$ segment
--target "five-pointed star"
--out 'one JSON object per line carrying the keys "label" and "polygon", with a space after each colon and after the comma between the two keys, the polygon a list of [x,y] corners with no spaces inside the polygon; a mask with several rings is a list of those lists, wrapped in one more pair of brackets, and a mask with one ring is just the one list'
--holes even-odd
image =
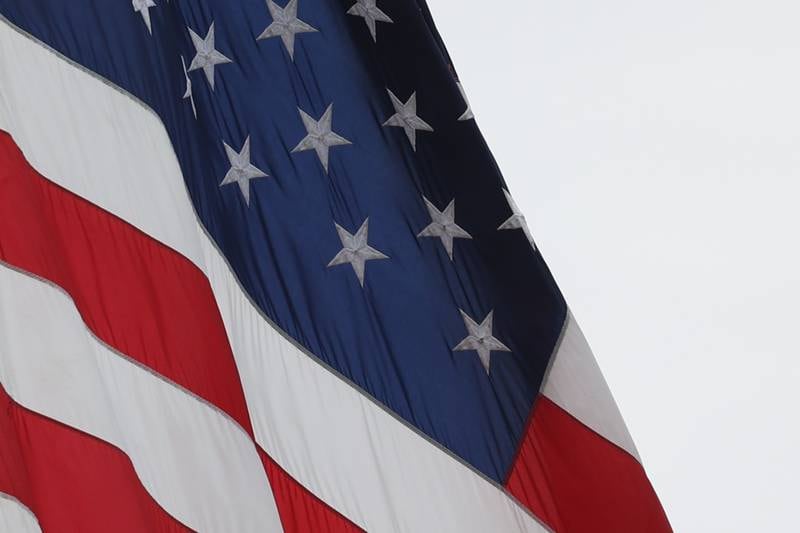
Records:
{"label": "five-pointed star", "polygon": [[463,311],[459,309],[463,320],[468,332],[468,336],[459,343],[452,351],[465,351],[476,350],[488,376],[490,373],[491,351],[503,351],[508,352],[512,351],[500,341],[492,335],[493,324],[493,311],[490,311],[481,324],[478,324]]}
{"label": "five-pointed star", "polygon": [[335,223],[335,226],[343,247],[331,261],[327,266],[329,267],[349,263],[352,267],[362,287],[364,286],[365,268],[366,262],[370,260],[389,259],[389,257],[368,245],[368,217],[358,230],[355,235],[351,234],[339,225]]}
{"label": "five-pointed star", "polygon": [[250,163],[250,139],[249,135],[246,139],[242,148],[238,153],[226,143],[223,142],[226,154],[229,160],[231,166],[229,170],[220,185],[220,187],[233,183],[237,183],[248,207],[250,200],[250,180],[260,178],[267,177],[268,175]]}
{"label": "five-pointed star", "polygon": [[455,223],[455,200],[452,200],[443,211],[439,211],[427,198],[423,197],[432,221],[429,225],[418,234],[418,237],[436,237],[440,238],[452,262],[453,259],[453,247],[455,238],[459,238],[472,239],[471,235]]}
{"label": "five-pointed star", "polygon": [[192,83],[187,71],[184,59],[182,55],[181,58],[182,66],[186,84],[186,90],[183,96],[183,99],[189,99],[190,101],[194,117],[197,118],[197,113],[193,95],[192,87]]}
{"label": "five-pointed star", "polygon": [[465,121],[469,120],[474,119],[474,115],[462,84],[459,82],[457,82],[457,86],[465,103],[467,107],[463,114],[459,117],[458,121]]}
{"label": "five-pointed star", "polygon": [[214,79],[215,65],[222,64],[231,63],[231,60],[215,49],[215,37],[214,22],[212,22],[205,38],[202,38],[198,35],[190,28],[188,28],[192,42],[196,50],[196,54],[191,63],[188,71],[193,71],[199,69],[203,70],[213,92],[214,89]]}
{"label": "five-pointed star", "polygon": [[508,204],[512,211],[512,215],[498,227],[498,230],[503,230],[522,229],[526,237],[535,251],[536,247],[533,238],[531,234],[525,217],[517,205],[510,193],[505,189],[503,189]]}
{"label": "five-pointed star", "polygon": [[314,32],[319,31],[297,17],[298,0],[290,0],[284,9],[271,0],[267,0],[267,6],[273,21],[256,39],[259,40],[279,36],[284,44],[291,59],[293,60],[295,39],[295,35],[299,33]]}
{"label": "five-pointed star", "polygon": [[153,0],[132,0],[132,4],[134,11],[139,12],[141,15],[147,27],[149,33],[152,34],[151,22],[150,17],[149,9],[152,7],[157,7]]}
{"label": "five-pointed star", "polygon": [[390,23],[394,23],[391,18],[377,7],[377,0],[357,0],[357,3],[352,6],[347,12],[349,15],[359,16],[364,18],[374,41],[376,41],[376,22],[378,21]]}
{"label": "five-pointed star", "polygon": [[434,129],[417,115],[417,111],[416,92],[413,93],[406,103],[401,102],[392,91],[387,89],[393,106],[395,110],[395,114],[388,119],[382,126],[402,127],[411,143],[414,150],[416,150],[416,131],[419,130],[432,132]]}
{"label": "five-pointed star", "polygon": [[307,135],[300,142],[291,152],[294,153],[314,149],[326,173],[328,172],[329,160],[329,150],[331,146],[348,145],[353,143],[332,131],[332,124],[333,104],[330,104],[322,116],[319,121],[315,120],[301,109],[298,108],[304,125],[307,131]]}

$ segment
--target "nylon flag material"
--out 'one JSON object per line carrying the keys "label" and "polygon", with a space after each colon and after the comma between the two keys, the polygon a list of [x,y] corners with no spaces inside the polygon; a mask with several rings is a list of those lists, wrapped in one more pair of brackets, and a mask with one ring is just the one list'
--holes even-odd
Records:
{"label": "nylon flag material", "polygon": [[669,525],[601,373],[487,147],[423,0],[0,0],[0,445],[0,529],[7,531],[86,532],[196,531],[207,532],[667,532]]}

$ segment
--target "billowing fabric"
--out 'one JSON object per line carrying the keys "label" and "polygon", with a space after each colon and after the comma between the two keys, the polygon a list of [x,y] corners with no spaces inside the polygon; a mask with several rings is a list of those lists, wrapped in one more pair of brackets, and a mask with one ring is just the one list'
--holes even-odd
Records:
{"label": "billowing fabric", "polygon": [[[0,1],[1,158],[0,271],[1,329],[11,331],[0,351],[0,381],[17,416],[0,450],[0,489],[33,513],[44,531],[123,530],[138,522],[154,530],[245,531],[670,531],[638,460],[635,448],[587,346],[533,242],[529,230],[491,158],[424,5],[411,1],[393,2],[316,0],[207,2]],[[35,462],[23,434],[33,422],[55,442],[87,451],[97,477],[108,471],[110,493],[139,502],[140,514],[128,509],[87,519],[86,504],[71,505],[63,483],[49,492],[37,487],[51,483],[43,469],[2,468],[3,463]],[[583,442],[589,459],[558,442]],[[78,475],[74,482],[85,495],[97,489]],[[592,461],[612,465],[594,472]]]}
{"label": "billowing fabric", "polygon": [[[254,304],[292,339],[398,415],[493,480],[501,483],[509,469],[565,317],[566,306],[538,253],[533,251],[522,231],[497,229],[511,214],[497,167],[471,121],[458,121],[467,105],[416,1],[394,2],[390,22],[377,24],[377,42],[373,41],[363,22],[335,1],[296,1],[297,16],[318,31],[295,34],[293,61],[280,38],[255,40],[271,20],[264,2],[176,2],[149,9],[153,35],[127,2],[41,0],[32,2],[0,1],[4,16],[63,54],[135,95],[158,114],[167,129],[197,213]],[[494,353],[489,377],[474,352],[452,351],[468,334],[460,310],[479,323],[493,311],[493,332],[511,351]],[[363,287],[349,264],[328,266],[343,247],[336,225],[353,234],[368,220],[368,244],[389,258],[366,261]],[[452,261],[437,237],[417,237],[431,222],[425,199],[442,211],[454,201],[454,222],[472,237],[455,239]],[[213,44],[221,62],[188,74],[198,118],[186,93],[183,63],[189,67],[200,58],[189,31]],[[246,197],[236,183],[221,185],[232,166],[228,149],[238,154],[247,143],[247,164],[270,176],[245,180]],[[347,140],[321,141],[322,161],[314,148],[298,150],[308,133],[304,120],[315,123],[328,112],[331,132]],[[405,103],[415,94],[417,116],[432,128],[383,126],[397,114],[389,91]],[[413,145],[405,133],[416,132]]]}

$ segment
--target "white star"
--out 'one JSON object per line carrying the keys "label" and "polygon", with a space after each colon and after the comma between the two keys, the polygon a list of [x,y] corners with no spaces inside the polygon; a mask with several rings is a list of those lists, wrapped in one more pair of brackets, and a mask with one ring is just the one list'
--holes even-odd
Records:
{"label": "white star", "polygon": [[352,6],[347,12],[349,15],[359,16],[364,18],[374,41],[376,41],[376,21],[391,23],[393,23],[391,18],[377,7],[377,0],[357,0],[357,3]]}
{"label": "white star", "polygon": [[331,146],[348,145],[353,143],[332,131],[332,122],[333,104],[330,104],[322,116],[319,121],[315,120],[301,109],[298,108],[302,120],[307,131],[307,135],[300,142],[291,152],[294,153],[314,149],[326,173],[328,172],[329,160],[329,150]]}
{"label": "white star", "polygon": [[202,38],[198,35],[190,28],[188,28],[192,42],[196,50],[196,54],[192,61],[188,70],[190,72],[199,69],[203,70],[213,92],[214,89],[214,79],[215,65],[222,64],[231,63],[231,60],[215,49],[215,38],[214,23],[212,22],[205,38]]}
{"label": "white star", "polygon": [[391,91],[387,89],[393,106],[395,110],[395,114],[386,121],[382,126],[402,127],[411,143],[414,150],[416,150],[416,131],[419,130],[431,132],[434,131],[432,127],[419,117],[417,115],[416,91],[413,93],[406,103],[401,102]]}
{"label": "white star", "polygon": [[511,195],[506,189],[502,189],[507,200],[508,204],[512,211],[512,215],[498,227],[498,230],[505,230],[522,229],[531,246],[536,250],[536,246],[524,216]]}
{"label": "white star", "polygon": [[151,21],[150,16],[149,9],[152,7],[157,7],[153,0],[132,0],[132,4],[134,11],[140,13],[147,27],[149,33],[152,35]]}
{"label": "white star", "polygon": [[295,35],[299,33],[314,32],[319,31],[297,17],[297,6],[298,0],[290,0],[284,9],[271,0],[267,0],[267,7],[272,17],[273,21],[256,39],[259,40],[279,36],[286,48],[288,53],[293,60],[294,53]]}
{"label": "white star", "polygon": [[190,101],[194,117],[197,118],[196,106],[194,101],[192,87],[192,83],[187,71],[185,61],[182,55],[181,58],[182,66],[186,84],[186,90],[183,96],[183,99],[190,99]]}
{"label": "white star", "polygon": [[448,205],[443,212],[438,210],[427,198],[423,197],[432,221],[429,225],[418,234],[418,237],[436,237],[440,238],[452,262],[453,259],[453,247],[455,238],[472,239],[471,235],[455,223],[455,204],[453,199]]}
{"label": "white star", "polygon": [[469,120],[474,119],[474,115],[462,84],[459,82],[457,82],[457,86],[465,103],[467,107],[463,114],[460,116],[459,121],[465,121]]}
{"label": "white star", "polygon": [[229,160],[231,166],[229,170],[220,185],[220,187],[233,183],[237,183],[248,207],[250,200],[250,180],[259,178],[268,177],[268,175],[250,163],[250,138],[248,135],[241,150],[238,154],[233,148],[223,142],[226,154]]}
{"label": "white star", "polygon": [[461,315],[468,332],[468,336],[459,343],[452,351],[468,351],[473,350],[477,351],[480,360],[488,376],[490,373],[491,351],[503,351],[508,352],[512,351],[500,341],[492,335],[493,324],[493,311],[490,311],[481,324],[478,324],[463,311],[459,309]]}
{"label": "white star", "polygon": [[350,264],[354,271],[362,287],[364,286],[365,268],[366,262],[370,260],[389,259],[389,257],[368,245],[368,217],[358,230],[355,235],[351,234],[339,225],[335,224],[336,229],[343,247],[331,261],[327,266],[330,267],[342,264]]}

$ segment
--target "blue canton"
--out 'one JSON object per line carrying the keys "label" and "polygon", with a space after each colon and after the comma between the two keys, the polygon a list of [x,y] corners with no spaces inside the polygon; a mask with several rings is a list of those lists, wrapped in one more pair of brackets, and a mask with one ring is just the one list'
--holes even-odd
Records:
{"label": "blue canton", "polygon": [[546,267],[480,133],[423,0],[141,0],[0,0],[0,12],[11,22],[79,64],[135,95],[159,115],[170,137],[198,216],[231,266],[240,283],[265,316],[309,353],[422,433],[492,480],[505,481],[566,315],[566,306]]}

